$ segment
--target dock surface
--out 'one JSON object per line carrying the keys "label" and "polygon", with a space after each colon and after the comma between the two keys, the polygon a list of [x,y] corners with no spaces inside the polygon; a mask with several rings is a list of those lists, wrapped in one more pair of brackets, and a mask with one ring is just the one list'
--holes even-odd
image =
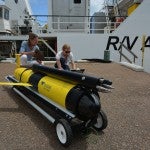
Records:
{"label": "dock surface", "polygon": [[[150,74],[143,72],[137,72],[125,67],[115,63],[78,63],[78,68],[85,68],[85,73],[93,76],[100,77],[111,80],[115,89],[113,89],[111,93],[100,93],[102,109],[104,110],[107,115],[108,119],[108,125],[106,129],[102,132],[98,133],[93,130],[87,131],[90,132],[83,135],[76,135],[74,138],[72,143],[67,149],[72,150],[140,150],[150,150]],[[0,86],[0,150],[51,150],[66,149],[62,147],[57,140],[55,132],[55,128],[53,124],[52,124],[15,93],[9,86]],[[12,75],[15,68],[15,64],[11,63],[0,63],[0,82],[5,81],[4,77],[7,75]]]}

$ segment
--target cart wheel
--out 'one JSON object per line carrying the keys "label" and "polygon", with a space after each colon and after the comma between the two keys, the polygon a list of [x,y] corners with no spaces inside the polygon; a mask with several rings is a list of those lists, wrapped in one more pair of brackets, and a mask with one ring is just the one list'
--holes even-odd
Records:
{"label": "cart wheel", "polygon": [[94,125],[93,127],[98,131],[100,131],[106,128],[108,123],[107,117],[105,113],[101,110],[98,114],[97,121]]}
{"label": "cart wheel", "polygon": [[59,141],[62,145],[66,147],[69,146],[72,141],[73,135],[71,127],[68,122],[64,119],[60,119],[56,124],[56,133]]}

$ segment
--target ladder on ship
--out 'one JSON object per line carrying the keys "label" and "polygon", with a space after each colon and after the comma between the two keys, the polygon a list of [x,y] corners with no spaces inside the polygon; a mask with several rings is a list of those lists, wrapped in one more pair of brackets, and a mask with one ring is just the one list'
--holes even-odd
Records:
{"label": "ladder on ship", "polygon": [[121,16],[120,10],[119,9],[118,0],[113,0],[113,2],[109,2],[109,0],[104,0],[105,13],[107,25],[107,31],[110,31],[115,29],[116,27],[116,20],[117,20],[116,16],[120,18]]}

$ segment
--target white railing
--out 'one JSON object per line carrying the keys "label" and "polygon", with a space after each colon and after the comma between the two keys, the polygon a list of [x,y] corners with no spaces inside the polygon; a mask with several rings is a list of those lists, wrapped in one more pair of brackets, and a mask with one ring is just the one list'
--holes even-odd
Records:
{"label": "white railing", "polygon": [[[114,31],[121,23],[122,22],[111,22],[112,25],[107,25],[107,22],[97,22],[91,23],[89,24],[93,24],[100,27],[93,27],[95,28],[87,27],[85,26],[88,22],[87,23],[85,22],[53,22],[52,24],[56,25],[56,24],[58,25],[53,28],[49,29],[50,28],[45,28],[41,26],[38,26],[35,31],[37,33],[53,33],[68,32],[73,32],[88,33],[92,34],[95,33],[110,33]],[[83,28],[79,27],[78,28],[74,27],[75,28],[71,27],[72,28],[66,27],[67,28],[60,27],[63,25],[64,27],[66,23],[66,25],[71,24],[80,24],[84,26]]]}
{"label": "white railing", "polygon": [[[41,17],[41,16],[35,16],[34,17],[34,21],[32,20],[31,24],[33,32],[44,34],[45,33],[58,33],[65,32],[70,33],[68,32],[83,33],[91,34],[96,33],[110,33],[114,31],[122,22],[113,22],[99,21],[103,17],[103,21],[106,16],[103,16],[42,16],[42,17],[47,17],[47,21],[45,21],[45,24],[41,25],[39,25],[38,21],[39,21],[38,17]],[[18,34],[20,34],[21,26],[14,26],[14,28]],[[97,21],[95,21],[91,19],[100,19]],[[51,23],[50,20],[49,22],[50,18],[51,17]],[[30,26],[26,27],[29,28],[29,27]]]}

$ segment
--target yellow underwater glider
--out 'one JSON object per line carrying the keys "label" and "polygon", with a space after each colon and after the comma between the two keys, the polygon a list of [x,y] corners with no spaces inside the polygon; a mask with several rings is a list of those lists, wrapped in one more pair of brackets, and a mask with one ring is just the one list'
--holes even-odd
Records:
{"label": "yellow underwater glider", "polygon": [[42,65],[35,64],[30,68],[20,67],[20,56],[16,54],[16,62],[17,66],[14,72],[14,76],[7,75],[6,79],[12,83],[6,83],[2,82],[1,85],[13,85],[13,90],[38,111],[52,123],[55,125],[56,133],[59,142],[64,146],[68,146],[71,144],[73,137],[73,131],[77,129],[82,132],[89,128],[94,128],[98,132],[104,130],[107,126],[107,117],[102,109],[100,101],[100,94],[97,92],[110,92],[110,89],[112,89],[112,82],[103,78],[99,78],[91,76],[86,75],[82,73],[74,72],[70,71],[60,70]]}

